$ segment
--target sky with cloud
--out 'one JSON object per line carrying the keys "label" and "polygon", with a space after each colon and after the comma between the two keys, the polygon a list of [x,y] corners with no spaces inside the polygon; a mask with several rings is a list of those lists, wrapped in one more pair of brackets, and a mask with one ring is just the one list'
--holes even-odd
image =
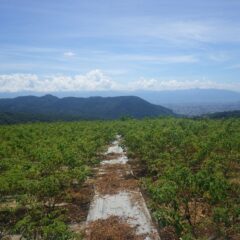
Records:
{"label": "sky with cloud", "polygon": [[213,88],[235,90],[240,91],[240,0],[203,0],[199,1],[185,0],[123,0],[119,1],[109,0],[70,0],[66,1],[52,0],[0,0],[0,92],[36,91],[34,92],[117,90],[159,90],[199,88]]}

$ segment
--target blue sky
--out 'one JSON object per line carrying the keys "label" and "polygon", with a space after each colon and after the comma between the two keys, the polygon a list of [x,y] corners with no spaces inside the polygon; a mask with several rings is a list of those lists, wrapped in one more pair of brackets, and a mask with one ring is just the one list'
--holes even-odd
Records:
{"label": "blue sky", "polygon": [[35,91],[128,90],[144,89],[155,90],[196,88],[220,88],[240,91],[240,0],[203,0],[199,1],[183,0],[72,0],[65,1],[61,0],[0,0],[0,92]]}

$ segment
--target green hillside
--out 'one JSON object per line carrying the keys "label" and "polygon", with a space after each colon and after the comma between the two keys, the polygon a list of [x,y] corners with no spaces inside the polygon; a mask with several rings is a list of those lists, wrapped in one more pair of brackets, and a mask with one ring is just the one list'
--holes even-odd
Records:
{"label": "green hillside", "polygon": [[90,119],[116,119],[127,116],[135,118],[166,116],[175,115],[171,110],[158,105],[152,104],[138,97],[131,96],[117,97],[110,97],[104,98],[100,97],[80,98],[69,97],[67,98],[58,98],[51,95],[47,95],[43,97],[25,96],[27,97],[19,97],[12,99],[0,99],[0,122],[9,122],[7,123],[22,122],[47,121],[69,120]]}

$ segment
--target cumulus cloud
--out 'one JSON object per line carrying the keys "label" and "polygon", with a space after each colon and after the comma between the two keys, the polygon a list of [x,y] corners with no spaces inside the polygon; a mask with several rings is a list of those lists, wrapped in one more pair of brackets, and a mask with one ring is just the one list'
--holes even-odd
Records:
{"label": "cumulus cloud", "polygon": [[0,75],[0,92],[11,92],[26,91],[45,92],[68,91],[84,91],[89,90],[87,91],[100,90],[109,90],[115,87],[116,83],[114,82],[100,70],[93,70],[84,75],[67,76],[65,75],[56,75],[41,77],[37,75],[33,74],[18,74]]}
{"label": "cumulus cloud", "polygon": [[7,75],[0,75],[0,91],[3,92],[16,92],[26,90],[35,89],[35,86],[36,84],[39,80],[37,75],[31,74],[11,74]]}
{"label": "cumulus cloud", "polygon": [[213,81],[199,80],[183,81],[175,80],[171,80],[165,81],[153,79],[142,79],[131,83],[132,89],[136,90],[140,89],[153,90],[170,90],[191,89],[197,88],[204,89],[208,89],[212,88],[213,89],[217,89],[240,90],[240,83],[222,83]]}
{"label": "cumulus cloud", "polygon": [[102,71],[97,69],[89,72],[83,75],[68,76],[66,75],[53,75],[49,76],[41,77],[35,74],[16,74],[0,75],[0,92],[18,92],[22,91],[45,92],[76,91],[98,91],[111,90],[124,91],[147,90],[170,90],[185,89],[200,88],[204,89],[211,88],[221,89],[238,90],[240,91],[240,83],[223,83],[211,81],[201,80],[182,81],[178,80],[160,80],[152,78],[153,79],[145,79],[143,78],[139,80],[125,83],[121,83],[113,80]]}
{"label": "cumulus cloud", "polygon": [[147,90],[151,90],[155,88],[158,84],[158,81],[155,79],[140,79],[140,80],[132,82],[129,85],[129,89],[134,90],[141,90],[139,89]]}

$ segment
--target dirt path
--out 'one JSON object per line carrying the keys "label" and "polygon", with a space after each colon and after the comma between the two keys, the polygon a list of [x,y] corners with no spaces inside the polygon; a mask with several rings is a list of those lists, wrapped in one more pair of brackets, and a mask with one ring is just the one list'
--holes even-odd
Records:
{"label": "dirt path", "polygon": [[138,181],[134,179],[130,165],[128,163],[128,158],[120,145],[121,139],[118,135],[116,139],[108,149],[107,153],[105,154],[106,160],[102,161],[96,177],[94,185],[95,187],[95,194],[91,203],[87,219],[87,238],[92,240],[97,239],[112,239],[117,240],[132,239],[155,240],[159,240],[160,238],[156,229],[154,226],[150,215],[143,197],[138,186]]}

